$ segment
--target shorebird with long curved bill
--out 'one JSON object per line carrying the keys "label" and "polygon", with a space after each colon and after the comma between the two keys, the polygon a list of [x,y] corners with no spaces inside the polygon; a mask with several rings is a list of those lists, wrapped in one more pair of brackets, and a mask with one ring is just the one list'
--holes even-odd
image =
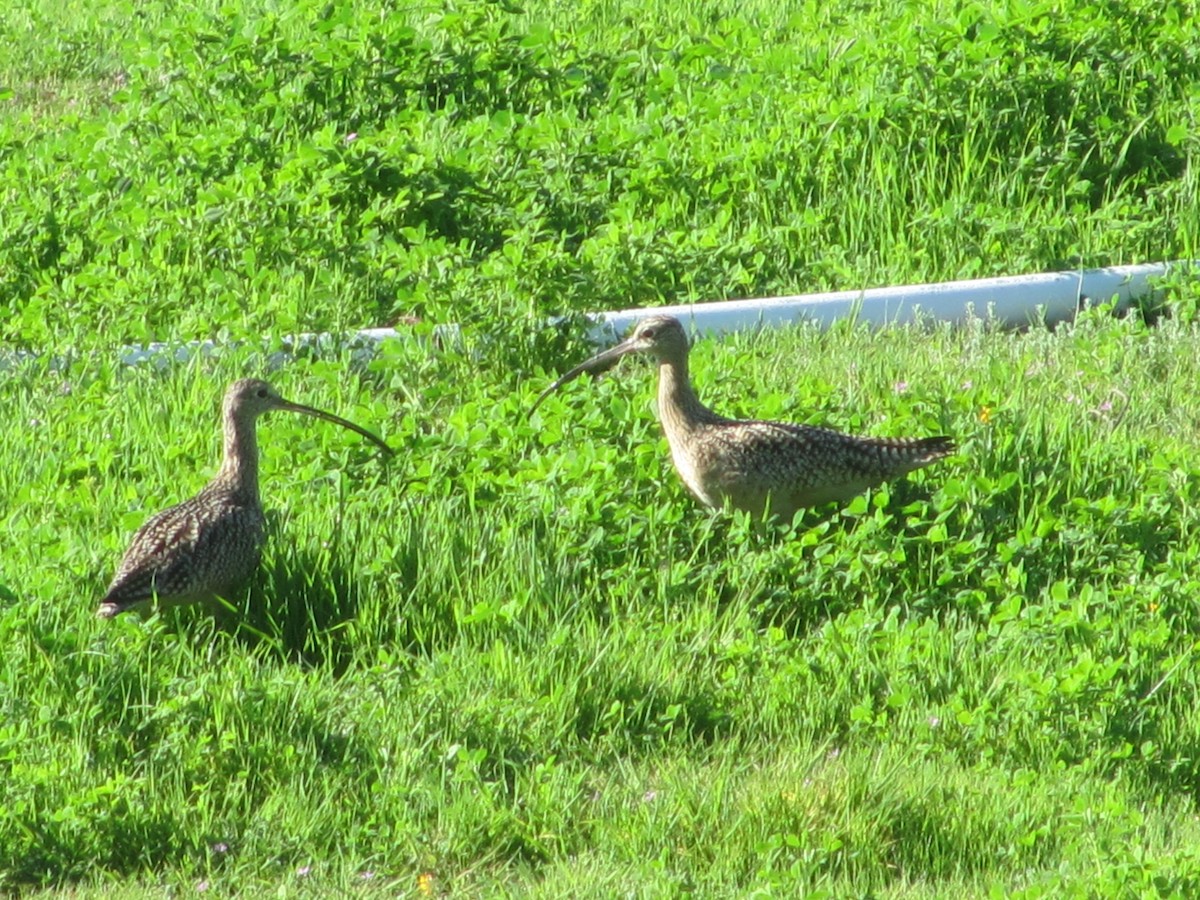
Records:
{"label": "shorebird with long curved bill", "polygon": [[379,446],[389,457],[393,451],[379,437],[353,423],[325,411],[283,399],[266,381],[245,378],[230,385],[223,402],[224,452],[220,468],[211,481],[194,496],[151,517],[137,530],[96,613],[106,619],[132,609],[143,610],[154,604],[166,607],[226,597],[247,583],[258,566],[265,535],[265,519],[259,491],[257,432],[257,417],[273,410],[289,411],[329,421],[356,432]]}
{"label": "shorebird with long curved bill", "polygon": [[645,354],[656,360],[659,366],[658,415],[669,444],[674,466],[691,492],[707,507],[743,509],[758,517],[769,514],[790,520],[799,509],[846,501],[866,489],[924,467],[955,453],[954,439],[944,436],[917,438],[876,438],[852,436],[831,429],[772,421],[731,419],[717,414],[700,402],[690,381],[688,369],[689,341],[679,320],[657,314],[639,321],[624,341],[572,368],[540,394],[530,414],[547,396],[582,374],[603,372],[626,354]]}

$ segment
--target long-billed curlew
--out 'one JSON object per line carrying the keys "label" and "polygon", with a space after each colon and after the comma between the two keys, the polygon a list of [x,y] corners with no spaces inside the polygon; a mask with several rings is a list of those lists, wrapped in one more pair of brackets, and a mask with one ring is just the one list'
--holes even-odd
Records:
{"label": "long-billed curlew", "polygon": [[533,409],[549,394],[583,373],[603,371],[627,353],[646,353],[657,360],[659,367],[658,412],[677,471],[691,492],[707,507],[731,506],[761,516],[768,512],[789,521],[800,508],[847,500],[868,488],[933,463],[955,452],[954,440],[944,436],[912,439],[862,438],[819,427],[768,421],[730,419],[716,414],[699,401],[690,382],[688,370],[689,341],[678,319],[658,314],[641,320],[623,342],[571,369],[538,396]]}
{"label": "long-billed curlew", "polygon": [[361,434],[391,455],[392,451],[381,439],[353,423],[330,413],[283,399],[268,383],[257,379],[242,379],[231,384],[223,400],[224,451],[220,468],[212,480],[196,495],[153,516],[136,532],[96,613],[103,619],[156,602],[166,607],[226,596],[249,580],[258,564],[265,531],[265,520],[259,492],[256,419],[270,410],[285,410],[328,420]]}

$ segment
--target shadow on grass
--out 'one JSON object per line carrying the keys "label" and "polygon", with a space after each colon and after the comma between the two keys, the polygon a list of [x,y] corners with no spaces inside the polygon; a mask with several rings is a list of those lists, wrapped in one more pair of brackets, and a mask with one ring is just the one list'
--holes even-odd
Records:
{"label": "shadow on grass", "polygon": [[343,673],[351,661],[353,649],[345,626],[357,617],[361,601],[361,590],[352,559],[342,552],[316,552],[284,544],[269,554],[247,594],[236,604],[225,604],[214,612],[217,628],[232,634],[247,647],[254,649],[264,648],[285,660],[305,666],[329,666],[337,676]]}
{"label": "shadow on grass", "polygon": [[413,597],[411,587],[420,582],[421,556],[429,551],[420,541],[422,519],[415,517],[393,534],[395,554],[388,574],[365,575],[361,547],[368,543],[355,528],[340,532],[325,545],[295,545],[275,535],[265,552],[260,570],[248,593],[221,608],[215,615],[217,626],[247,647],[302,666],[329,668],[336,678],[344,674],[356,655],[380,647],[418,655],[429,654],[458,634],[452,603]]}
{"label": "shadow on grass", "polygon": [[[1127,698],[1127,709],[1110,716],[1105,736],[1114,748],[1130,748],[1133,767],[1157,794],[1168,797],[1189,797],[1193,805],[1200,804],[1200,757],[1197,753],[1190,709],[1194,709],[1194,694],[1190,685],[1177,686],[1168,678],[1155,678],[1141,683]],[[1111,764],[1114,772],[1131,765],[1128,759],[1117,759]],[[1155,696],[1155,703],[1146,702]]]}
{"label": "shadow on grass", "polygon": [[712,691],[702,687],[691,689],[668,688],[649,680],[614,671],[608,672],[596,689],[581,694],[573,730],[580,741],[586,743],[602,738],[617,745],[624,754],[656,753],[666,744],[681,738],[687,743],[700,746],[710,746],[729,735],[734,721],[722,700]]}
{"label": "shadow on grass", "polygon": [[[734,601],[738,596],[749,597],[761,628],[778,628],[790,639],[802,638],[829,621],[863,605],[869,599],[849,567],[849,554],[879,552],[880,548],[871,540],[869,528],[879,527],[863,520],[875,514],[874,506],[863,516],[847,514],[847,504],[831,504],[803,511],[792,524],[767,523],[757,527],[754,542],[762,560],[743,583],[722,587],[722,604]],[[897,482],[883,511],[891,519],[886,527],[915,539],[930,527],[930,522],[908,516],[904,509],[919,501],[928,504],[933,493],[926,486]],[[910,554],[905,563],[888,562],[893,571],[888,586],[893,592],[906,582],[917,583],[922,579],[901,569],[920,566],[920,561]],[[718,553],[728,553],[729,534],[713,535]],[[860,545],[854,533],[862,528],[866,534]],[[825,553],[829,545],[839,545],[841,552]]]}

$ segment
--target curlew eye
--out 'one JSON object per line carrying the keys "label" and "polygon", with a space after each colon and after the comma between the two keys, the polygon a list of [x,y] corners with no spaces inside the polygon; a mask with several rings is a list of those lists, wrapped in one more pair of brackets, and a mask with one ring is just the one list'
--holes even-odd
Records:
{"label": "curlew eye", "polygon": [[656,336],[656,331],[654,327],[647,327],[642,330],[642,337],[648,339],[652,339]]}
{"label": "curlew eye", "polygon": [[256,393],[257,397],[265,400],[268,396],[268,390],[264,387],[260,387]]}

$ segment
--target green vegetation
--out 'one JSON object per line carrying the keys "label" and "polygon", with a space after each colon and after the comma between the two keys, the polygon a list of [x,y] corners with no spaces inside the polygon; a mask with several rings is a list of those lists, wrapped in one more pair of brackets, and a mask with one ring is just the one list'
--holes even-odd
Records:
{"label": "green vegetation", "polygon": [[[0,510],[0,891],[106,897],[356,895],[984,897],[1188,897],[1200,894],[1200,542],[1198,292],[1184,279],[1167,286],[1172,315],[1154,325],[1097,311],[1058,331],[802,329],[697,345],[692,366],[702,397],[719,410],[891,435],[955,434],[961,455],[849,504],[773,528],[701,510],[675,478],[649,407],[651,371],[631,361],[603,381],[571,385],[527,418],[534,395],[583,349],[530,336],[544,313],[1198,256],[1196,125],[1200,72],[1192,3],[1034,7],[729,4],[728,16],[678,5],[649,12],[621,2],[388,8],[389,3],[32,3],[0,11],[0,334],[10,346],[91,351],[54,370],[43,360],[0,374]],[[283,393],[377,429],[401,454],[389,465],[340,428],[277,413],[262,424],[264,494],[275,532],[258,582],[219,623],[194,610],[101,624],[92,611],[130,534],[148,513],[197,490],[216,468],[218,400],[230,379],[269,369],[257,344],[168,371],[116,367],[120,342],[377,325],[409,312],[423,320],[372,360],[306,359],[268,374]],[[464,322],[464,345],[436,347],[424,337],[440,321]]]}
{"label": "green vegetation", "polygon": [[1195,95],[1200,58],[1191,3],[1012,5],[989,12],[978,5],[756,4],[736,16],[679,7],[650,13],[631,3],[537,4],[521,17],[476,0],[441,7],[317,0],[206,3],[33,0],[0,13],[9,58],[0,70],[8,114],[0,129],[0,337],[31,346],[363,327],[410,314],[506,329],[515,315],[774,294],[1196,256]]}

